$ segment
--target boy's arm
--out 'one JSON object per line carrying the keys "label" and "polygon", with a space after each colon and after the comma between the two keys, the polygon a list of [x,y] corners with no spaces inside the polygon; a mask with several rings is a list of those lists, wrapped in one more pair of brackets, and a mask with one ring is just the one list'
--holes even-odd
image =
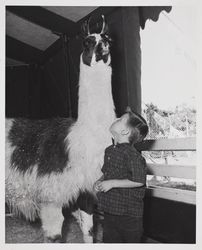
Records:
{"label": "boy's arm", "polygon": [[132,188],[144,186],[144,183],[135,182],[127,179],[111,179],[109,180],[103,181],[97,184],[97,187],[99,190],[100,191],[106,192],[113,188]]}
{"label": "boy's arm", "polygon": [[143,186],[145,186],[146,182],[146,163],[144,158],[140,157],[134,157],[130,158],[126,157],[125,162],[127,168],[129,173],[128,179],[112,179],[104,181],[100,183],[99,182],[97,188],[101,191],[107,192],[109,190],[113,188],[135,188]]}
{"label": "boy's arm", "polygon": [[144,186],[144,183],[137,182],[126,179],[113,179],[109,181],[113,182],[111,184],[113,188],[128,188],[139,187]]}

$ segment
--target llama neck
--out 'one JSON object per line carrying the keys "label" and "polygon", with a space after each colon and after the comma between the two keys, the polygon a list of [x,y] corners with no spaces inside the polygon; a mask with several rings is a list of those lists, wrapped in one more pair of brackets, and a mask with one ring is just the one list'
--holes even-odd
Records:
{"label": "llama neck", "polygon": [[91,124],[94,126],[100,126],[104,118],[106,120],[105,123],[108,127],[110,122],[111,123],[114,116],[114,107],[111,88],[111,74],[112,72],[111,67],[105,64],[101,61],[92,67],[87,66],[83,63],[81,59],[80,68],[79,91],[78,115],[78,121],[86,124]]}

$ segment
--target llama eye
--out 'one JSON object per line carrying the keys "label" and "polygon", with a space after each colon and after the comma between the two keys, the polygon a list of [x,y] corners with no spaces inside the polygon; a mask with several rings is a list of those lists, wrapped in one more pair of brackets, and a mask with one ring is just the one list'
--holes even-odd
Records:
{"label": "llama eye", "polygon": [[90,37],[86,38],[83,42],[83,46],[86,47],[95,46],[96,42],[94,37]]}

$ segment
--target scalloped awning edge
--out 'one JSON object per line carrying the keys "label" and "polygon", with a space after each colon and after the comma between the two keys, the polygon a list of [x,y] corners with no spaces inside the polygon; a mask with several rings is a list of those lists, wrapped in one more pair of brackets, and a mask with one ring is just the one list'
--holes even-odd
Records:
{"label": "scalloped awning edge", "polygon": [[145,6],[143,7],[139,7],[139,15],[140,25],[143,30],[145,28],[145,24],[148,19],[150,19],[156,22],[157,21],[158,21],[160,13],[164,10],[168,13],[171,11],[172,7],[170,6]]}

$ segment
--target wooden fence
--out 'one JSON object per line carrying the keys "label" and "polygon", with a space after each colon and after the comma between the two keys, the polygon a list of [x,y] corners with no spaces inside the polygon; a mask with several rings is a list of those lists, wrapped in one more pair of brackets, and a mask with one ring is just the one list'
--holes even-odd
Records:
{"label": "wooden fence", "polygon": [[[189,137],[191,138],[162,139],[154,140],[145,140],[144,142],[136,144],[136,149],[143,151],[196,151],[196,138]],[[196,165],[182,165],[152,164],[154,163],[146,165],[148,166],[148,175],[162,176],[173,177],[188,179],[196,179]],[[146,191],[146,195],[149,196],[157,197],[176,201],[183,202],[191,204],[196,204],[196,192],[194,191],[177,189],[175,188],[162,187],[158,186],[148,186]]]}

